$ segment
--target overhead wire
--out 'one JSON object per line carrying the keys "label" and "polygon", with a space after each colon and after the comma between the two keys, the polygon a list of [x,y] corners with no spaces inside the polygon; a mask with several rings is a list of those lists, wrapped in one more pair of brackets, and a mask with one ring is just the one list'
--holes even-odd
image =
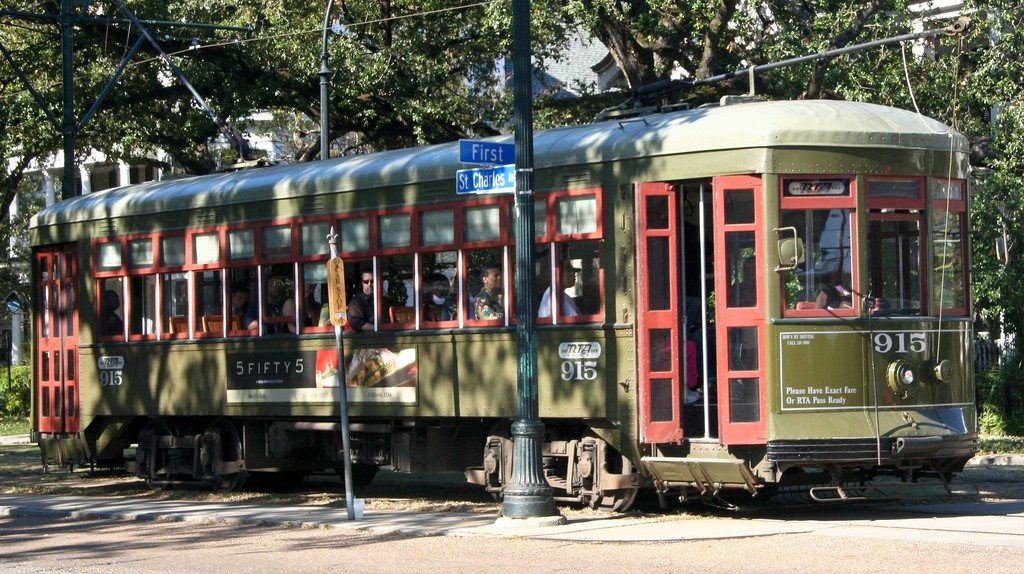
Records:
{"label": "overhead wire", "polygon": [[[168,56],[174,56],[205,49],[264,41],[303,35],[322,35],[326,30],[323,26],[313,29],[287,32],[243,39],[233,39],[195,46],[167,53]],[[423,11],[344,24],[348,28],[365,26],[437,14],[466,10],[497,3],[502,0],[483,0],[475,3]],[[140,65],[162,59],[155,57],[139,61],[132,65]]]}
{"label": "overhead wire", "polygon": [[[948,135],[949,147],[946,181],[944,187],[945,202],[942,214],[943,218],[941,247],[942,253],[937,301],[938,311],[938,324],[935,356],[937,365],[941,350],[946,294],[946,274],[949,267],[946,260],[950,255],[949,243],[950,239],[951,206],[953,186],[953,167],[956,137],[957,116],[959,109],[959,81],[958,83],[960,57],[963,49],[963,36],[958,34],[955,52],[953,80],[949,127],[944,131],[936,131],[926,121],[918,106],[910,76],[905,47],[905,43],[900,42],[904,75],[911,102],[923,126],[932,133],[940,135]],[[959,221],[960,265],[963,266],[963,221]],[[966,189],[960,189],[961,200],[966,201]],[[938,258],[933,245],[933,259]],[[966,300],[963,305],[967,306]]]}

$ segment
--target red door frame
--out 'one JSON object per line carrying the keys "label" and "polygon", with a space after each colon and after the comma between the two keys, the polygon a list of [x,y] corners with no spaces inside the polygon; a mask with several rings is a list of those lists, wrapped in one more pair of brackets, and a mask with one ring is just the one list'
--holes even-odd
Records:
{"label": "red door frame", "polygon": [[73,433],[79,430],[78,338],[79,322],[77,307],[77,247],[73,244],[38,249],[35,254],[35,286],[36,291],[34,380],[35,412],[38,431],[44,433]]}
{"label": "red door frame", "polygon": [[[715,177],[713,181],[714,195],[714,245],[716,336],[718,398],[719,406],[719,435],[722,444],[765,444],[767,436],[767,405],[765,371],[765,259],[763,233],[763,212],[764,206],[761,177],[741,175]],[[737,307],[728,300],[729,286],[729,268],[727,260],[727,235],[736,232],[753,233],[754,245],[756,294],[753,306]],[[730,364],[730,345],[729,328],[756,328],[757,354],[757,370],[733,369]],[[734,422],[733,403],[730,379],[757,379],[758,416],[756,421]],[[752,221],[726,222],[726,208],[730,192],[749,192],[752,197]]]}
{"label": "red door frame", "polygon": [[[641,440],[648,443],[682,443],[683,368],[680,353],[680,316],[679,267],[680,263],[678,226],[677,197],[675,187],[664,183],[641,183],[637,189],[636,205],[637,235],[637,338],[639,410]],[[648,201],[653,199],[664,202],[666,212],[663,225],[649,220]],[[652,289],[665,288],[661,308],[652,309]],[[652,337],[661,351],[668,351],[668,362],[663,356],[654,360],[652,356]],[[652,250],[650,240],[661,244],[659,248]],[[667,347],[663,342],[667,337]]]}

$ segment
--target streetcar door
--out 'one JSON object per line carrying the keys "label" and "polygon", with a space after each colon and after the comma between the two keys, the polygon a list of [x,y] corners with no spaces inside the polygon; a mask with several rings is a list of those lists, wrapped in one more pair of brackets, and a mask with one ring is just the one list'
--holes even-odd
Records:
{"label": "streetcar door", "polygon": [[35,254],[36,294],[35,332],[36,336],[34,377],[35,381],[35,412],[40,433],[69,433],[79,431],[79,399],[77,354],[78,348],[78,322],[76,285],[77,251],[75,244],[38,249]]}
{"label": "streetcar door", "polygon": [[763,444],[766,440],[766,390],[764,372],[764,311],[765,303],[762,217],[763,203],[760,177],[749,176],[725,176],[714,178],[714,248],[716,329],[720,438],[723,444]]}
{"label": "streetcar door", "polygon": [[639,185],[637,196],[637,274],[638,278],[637,315],[637,341],[640,427],[642,441],[650,443],[682,442],[683,437],[682,414],[683,395],[682,364],[680,353],[680,263],[676,188],[665,183],[645,183]]}

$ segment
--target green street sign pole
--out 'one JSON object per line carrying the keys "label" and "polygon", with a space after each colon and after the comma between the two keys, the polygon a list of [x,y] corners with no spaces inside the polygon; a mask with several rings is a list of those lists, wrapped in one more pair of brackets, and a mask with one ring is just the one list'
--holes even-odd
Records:
{"label": "green street sign pole", "polygon": [[534,262],[532,89],[529,0],[513,0],[513,77],[516,185],[515,196],[515,229],[517,241],[515,247],[515,306],[516,310],[518,367],[517,379],[518,417],[511,426],[513,445],[512,474],[503,494],[502,517],[512,519],[536,518],[557,516],[552,491],[543,476],[540,456],[545,426],[539,419],[537,380],[536,320],[534,314],[533,272]]}

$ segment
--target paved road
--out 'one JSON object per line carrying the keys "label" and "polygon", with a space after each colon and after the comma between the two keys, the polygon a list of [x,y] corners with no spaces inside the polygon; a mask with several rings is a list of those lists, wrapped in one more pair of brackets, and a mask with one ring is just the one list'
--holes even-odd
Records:
{"label": "paved road", "polygon": [[[457,515],[443,521],[432,517],[370,512],[357,526],[343,522],[332,528],[260,526],[216,519],[204,522],[198,511],[189,522],[174,522],[60,517],[75,503],[64,500],[65,510],[37,507],[26,515],[0,516],[0,569],[6,574],[184,572],[240,571],[249,574],[305,572],[368,572],[424,574],[462,572],[584,572],[594,574],[697,572],[708,574],[815,572],[862,574],[876,572],[942,572],[966,570],[988,574],[1020,573],[1024,558],[1020,529],[1024,502],[939,509],[873,512],[868,515],[832,511],[812,517],[792,516],[785,519],[746,519],[711,517],[611,518],[573,521],[560,527],[494,530],[493,516],[466,517]],[[211,508],[201,505],[207,519],[216,517]],[[235,520],[253,510],[238,509]]]}

